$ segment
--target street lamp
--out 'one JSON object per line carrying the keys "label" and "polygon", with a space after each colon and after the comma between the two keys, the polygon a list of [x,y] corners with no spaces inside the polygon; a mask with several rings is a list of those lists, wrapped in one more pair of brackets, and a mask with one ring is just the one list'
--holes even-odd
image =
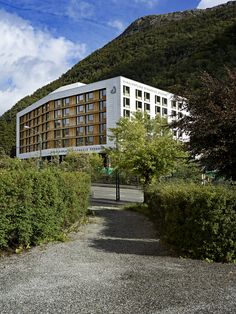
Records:
{"label": "street lamp", "polygon": [[42,136],[40,132],[38,132],[36,133],[30,126],[26,125],[25,124],[24,129],[31,130],[32,130],[34,135],[38,135],[39,137],[39,162],[40,160],[39,164],[39,168],[41,167],[42,163]]}

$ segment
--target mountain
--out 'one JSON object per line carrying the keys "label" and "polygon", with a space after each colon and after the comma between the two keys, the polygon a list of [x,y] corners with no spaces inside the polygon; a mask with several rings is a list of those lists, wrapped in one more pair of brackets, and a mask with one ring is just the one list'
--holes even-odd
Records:
{"label": "mountain", "polygon": [[235,1],[209,9],[203,10],[195,10],[158,15],[145,16],[135,21],[118,37],[77,64],[55,81],[39,89],[35,93],[20,100],[15,106],[0,117],[0,149],[2,146],[9,155],[15,145],[15,121],[16,113],[62,85],[78,82],[88,83],[120,75],[172,92],[181,92],[184,96],[184,90],[189,87],[193,89],[199,88],[198,79],[201,72],[206,71],[215,76],[224,76],[225,67],[236,68],[236,3]]}

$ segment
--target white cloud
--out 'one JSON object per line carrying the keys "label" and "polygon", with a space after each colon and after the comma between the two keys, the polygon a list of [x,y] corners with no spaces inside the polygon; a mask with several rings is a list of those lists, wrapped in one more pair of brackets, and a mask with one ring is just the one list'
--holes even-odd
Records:
{"label": "white cloud", "polygon": [[197,8],[200,9],[204,9],[209,8],[225,3],[229,2],[231,0],[201,0],[199,3]]}
{"label": "white cloud", "polygon": [[0,115],[12,106],[19,100],[25,96],[32,93],[38,88],[52,81],[60,76],[64,72],[74,63],[85,56],[86,48],[86,44],[76,44],[62,37],[56,38],[46,31],[42,31],[34,28],[28,22],[17,16],[0,10],[0,100]]}
{"label": "white cloud", "polygon": [[149,7],[153,7],[158,4],[159,0],[135,0],[135,3],[139,4],[143,4],[148,6]]}
{"label": "white cloud", "polygon": [[108,26],[110,26],[118,30],[119,33],[123,31],[125,28],[125,26],[122,21],[118,20],[112,20],[114,21],[110,21],[108,22]]}
{"label": "white cloud", "polygon": [[94,6],[91,4],[85,1],[77,0],[70,0],[69,5],[68,5],[66,14],[71,18],[76,21],[77,20],[85,18],[91,18],[94,14]]}

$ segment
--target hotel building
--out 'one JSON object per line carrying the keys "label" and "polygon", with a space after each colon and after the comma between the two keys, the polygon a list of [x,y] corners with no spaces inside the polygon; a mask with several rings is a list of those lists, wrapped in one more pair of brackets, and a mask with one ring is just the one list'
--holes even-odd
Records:
{"label": "hotel building", "polygon": [[[113,78],[89,84],[76,83],[64,86],[59,88],[21,111],[17,115],[17,157],[24,159],[34,157],[48,157],[56,155],[64,155],[70,150],[81,152],[103,152],[104,147],[110,147],[114,144],[109,140],[109,128],[115,127],[119,119],[124,116],[129,117],[136,111],[146,111],[153,119],[158,113],[162,116],[167,117],[169,122],[187,113],[182,108],[182,104],[177,102],[172,94],[162,90],[120,76]],[[186,137],[173,130],[173,136],[185,140]]]}

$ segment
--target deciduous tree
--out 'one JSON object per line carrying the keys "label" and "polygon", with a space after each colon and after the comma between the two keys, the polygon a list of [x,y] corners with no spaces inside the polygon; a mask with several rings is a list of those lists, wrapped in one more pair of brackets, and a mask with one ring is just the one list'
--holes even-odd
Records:
{"label": "deciduous tree", "polygon": [[165,176],[173,172],[178,162],[178,159],[186,156],[181,143],[173,138],[172,134],[166,120],[157,115],[155,119],[149,119],[147,114],[143,114],[138,112],[130,118],[121,118],[116,127],[111,129],[112,135],[116,148],[110,150],[109,153],[111,157],[112,164],[120,169],[132,174],[140,176],[145,188],[155,178],[160,178],[161,176]]}
{"label": "deciduous tree", "polygon": [[217,79],[204,72],[201,78],[201,89],[194,93],[187,93],[188,103],[187,107],[191,115],[185,117],[178,122],[179,127],[190,135],[189,149],[192,155],[197,157],[206,170],[218,170],[220,175],[236,180],[236,70],[227,70],[227,78]]}

